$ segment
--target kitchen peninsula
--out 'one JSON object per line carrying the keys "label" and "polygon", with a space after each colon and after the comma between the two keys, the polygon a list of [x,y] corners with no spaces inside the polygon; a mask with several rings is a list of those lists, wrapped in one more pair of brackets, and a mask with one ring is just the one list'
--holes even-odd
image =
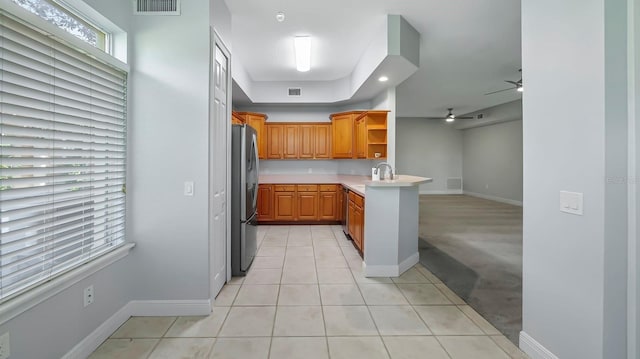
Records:
{"label": "kitchen peninsula", "polygon": [[418,245],[419,185],[432,179],[405,175],[396,176],[393,180],[373,181],[367,176],[333,175],[272,175],[262,174],[259,179],[261,196],[258,207],[259,213],[268,213],[267,217],[261,216],[260,223],[341,223],[344,219],[348,224],[345,230],[353,239],[355,245],[363,255],[363,266],[365,277],[397,277],[417,263],[419,258]]}

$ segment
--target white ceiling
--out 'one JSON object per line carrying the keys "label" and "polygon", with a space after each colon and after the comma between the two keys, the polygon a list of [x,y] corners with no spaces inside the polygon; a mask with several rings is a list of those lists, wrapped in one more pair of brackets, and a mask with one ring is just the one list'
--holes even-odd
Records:
{"label": "white ceiling", "polygon": [[[421,33],[421,68],[397,88],[397,116],[402,117],[423,117],[445,115],[447,107],[453,107],[456,114],[467,113],[518,99],[521,95],[514,90],[485,96],[484,93],[510,87],[503,80],[518,80],[521,60],[520,0],[323,0],[313,1],[287,0],[225,0],[232,14],[233,38],[233,54],[254,81],[320,81],[333,80],[348,76],[374,37],[379,35],[387,14],[400,14]],[[311,35],[313,39],[312,56],[312,70],[306,74],[295,71],[292,37],[296,35]],[[283,11],[286,15],[286,22],[280,23],[275,20],[276,11]]]}

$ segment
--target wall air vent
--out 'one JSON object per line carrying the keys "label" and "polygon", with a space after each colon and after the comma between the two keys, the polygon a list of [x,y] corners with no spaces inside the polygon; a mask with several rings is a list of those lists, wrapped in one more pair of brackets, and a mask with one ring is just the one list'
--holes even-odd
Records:
{"label": "wall air vent", "polygon": [[288,91],[288,95],[291,96],[301,96],[301,88],[289,88]]}
{"label": "wall air vent", "polygon": [[134,0],[134,14],[139,15],[180,15],[180,0]]}
{"label": "wall air vent", "polygon": [[463,186],[462,178],[447,178],[447,184],[446,182],[447,190],[462,190]]}

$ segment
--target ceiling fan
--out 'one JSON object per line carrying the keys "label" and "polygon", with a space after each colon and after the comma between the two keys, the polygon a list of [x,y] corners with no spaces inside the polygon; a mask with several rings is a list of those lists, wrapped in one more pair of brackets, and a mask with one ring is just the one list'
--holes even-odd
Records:
{"label": "ceiling fan", "polygon": [[[515,86],[516,87],[511,87],[509,88],[491,92],[483,94],[488,95],[497,93],[511,90],[515,89],[519,92],[523,92],[523,82],[522,77],[517,81],[513,81],[505,80],[505,82],[506,82]],[[522,72],[522,68],[517,71]]]}
{"label": "ceiling fan", "polygon": [[453,109],[454,108],[448,108],[448,113],[446,116],[442,117],[426,117],[426,119],[436,120],[440,120],[444,119],[447,122],[453,122],[457,119],[472,119],[475,117],[460,117],[456,116],[452,113]]}

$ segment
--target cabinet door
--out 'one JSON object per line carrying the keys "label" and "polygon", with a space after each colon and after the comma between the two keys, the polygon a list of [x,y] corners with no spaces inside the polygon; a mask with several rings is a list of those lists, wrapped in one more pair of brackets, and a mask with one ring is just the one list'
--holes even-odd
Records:
{"label": "cabinet door", "polygon": [[351,237],[354,241],[355,243],[356,229],[355,231],[356,226],[355,217],[355,204],[353,201],[349,201],[347,210],[348,232]]}
{"label": "cabinet door", "polygon": [[284,125],[283,140],[283,158],[288,159],[294,159],[298,158],[298,125]]}
{"label": "cabinet door", "polygon": [[337,220],[342,222],[345,218],[346,214],[342,212],[344,212],[344,201],[343,188],[342,186],[338,186],[337,191],[337,201],[336,218]]}
{"label": "cabinet door", "polygon": [[299,137],[298,140],[298,154],[300,159],[313,159],[314,157],[315,142],[316,138],[315,135],[316,131],[314,125],[299,125],[298,132]]}
{"label": "cabinet door", "polygon": [[337,116],[332,119],[332,158],[353,158],[354,132],[354,125],[352,115],[340,115],[342,116]]}
{"label": "cabinet door", "polygon": [[355,230],[356,234],[354,240],[356,244],[360,251],[364,251],[364,213],[362,208],[354,204],[354,210]]}
{"label": "cabinet door", "polygon": [[274,219],[282,221],[291,221],[295,220],[295,192],[274,192],[273,199],[274,197]]}
{"label": "cabinet door", "polygon": [[255,115],[247,115],[246,123],[255,129],[257,134],[258,150],[259,158],[262,159],[266,158],[266,148],[264,145],[266,144],[265,137],[265,119],[263,116]]}
{"label": "cabinet door", "polygon": [[273,220],[273,207],[272,186],[268,185],[260,184],[258,191],[258,203],[257,208],[259,221],[269,221]]}
{"label": "cabinet door", "polygon": [[314,192],[298,192],[297,197],[297,202],[298,206],[297,211],[297,219],[301,221],[314,221],[318,220],[318,191]]}
{"label": "cabinet door", "polygon": [[356,148],[356,158],[366,158],[366,146],[367,148],[366,139],[366,128],[364,119],[360,119],[362,120],[357,121],[355,126]]}
{"label": "cabinet door", "polygon": [[283,131],[284,129],[282,125],[267,125],[267,159],[283,159]]}
{"label": "cabinet door", "polygon": [[337,192],[320,192],[319,205],[319,220],[337,220],[338,218],[337,214],[338,200]]}
{"label": "cabinet door", "polygon": [[326,159],[331,158],[331,125],[315,125],[315,137],[314,146],[315,144],[314,153],[314,158],[319,159]]}

